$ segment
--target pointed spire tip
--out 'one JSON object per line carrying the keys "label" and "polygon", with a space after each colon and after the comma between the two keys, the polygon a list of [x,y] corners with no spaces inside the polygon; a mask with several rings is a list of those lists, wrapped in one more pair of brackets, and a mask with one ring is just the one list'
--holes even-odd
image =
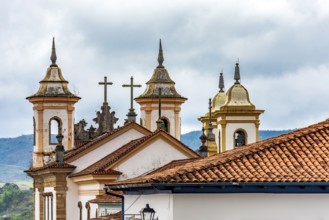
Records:
{"label": "pointed spire tip", "polygon": [[57,58],[56,53],[55,42],[55,38],[53,37],[52,45],[52,49],[51,56],[50,58],[52,62],[51,66],[57,66],[56,62]]}
{"label": "pointed spire tip", "polygon": [[159,44],[159,48],[158,61],[158,65],[159,63],[158,67],[163,68],[164,66],[163,67],[164,58],[163,56],[162,43],[160,38]]}

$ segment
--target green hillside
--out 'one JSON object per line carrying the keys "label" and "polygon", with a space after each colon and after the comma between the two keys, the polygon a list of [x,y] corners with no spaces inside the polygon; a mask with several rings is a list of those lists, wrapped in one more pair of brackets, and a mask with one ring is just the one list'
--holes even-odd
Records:
{"label": "green hillside", "polygon": [[33,135],[24,135],[14,138],[0,138],[0,155],[3,155],[0,158],[0,182],[5,183],[9,182],[13,182],[19,184],[21,188],[23,184],[26,185],[31,186],[31,178],[27,176],[24,172],[30,165],[32,156],[33,144]]}

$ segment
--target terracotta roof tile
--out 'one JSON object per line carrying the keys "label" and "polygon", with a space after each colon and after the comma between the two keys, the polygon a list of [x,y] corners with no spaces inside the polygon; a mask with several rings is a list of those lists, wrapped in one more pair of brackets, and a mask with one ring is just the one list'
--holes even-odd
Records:
{"label": "terracotta roof tile", "polygon": [[79,147],[77,147],[74,149],[70,151],[65,155],[65,159],[68,159],[81,153],[87,149],[91,147],[95,144],[100,142],[110,136],[120,131],[129,126],[133,125],[133,124],[138,126],[145,130],[145,131],[150,132],[150,131],[134,122],[129,122],[123,126],[113,130],[113,131],[102,134],[104,135],[99,136],[92,140],[86,143],[80,143]]}
{"label": "terracotta roof tile", "polygon": [[179,166],[157,171],[145,176],[109,184],[110,185],[140,184],[143,183],[185,183],[204,182],[208,183],[213,182],[329,182],[329,122],[328,120],[289,133],[228,151],[206,158],[199,159],[188,163],[183,163]]}
{"label": "terracotta roof tile", "polygon": [[55,169],[72,168],[76,168],[76,166],[66,163],[67,162],[61,163],[52,162],[42,167],[32,168],[31,168],[25,172],[37,171],[49,169]]}
{"label": "terracotta roof tile", "polygon": [[[88,201],[91,203],[121,203],[121,199],[120,198],[105,194],[103,195],[97,196],[97,198],[90,200]],[[120,192],[114,192],[117,194],[121,195],[124,193]]]}
{"label": "terracotta roof tile", "polygon": [[[70,175],[72,177],[85,175],[92,174],[96,174],[104,172],[111,172],[108,174],[120,174],[122,173],[111,169],[107,169],[110,165],[114,163],[135,149],[136,149],[142,144],[152,138],[161,133],[167,135],[168,135],[165,131],[161,130],[156,130],[155,132],[151,133],[151,134],[138,139],[133,140],[103,158],[97,162],[89,166],[83,170],[77,173]],[[195,154],[197,154],[185,145],[182,145],[187,149]],[[169,136],[173,138],[175,137]]]}

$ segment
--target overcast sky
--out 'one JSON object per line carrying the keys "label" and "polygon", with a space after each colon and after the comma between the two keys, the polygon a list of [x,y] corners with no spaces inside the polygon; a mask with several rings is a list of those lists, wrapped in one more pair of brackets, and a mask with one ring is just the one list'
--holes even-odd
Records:
{"label": "overcast sky", "polygon": [[[90,125],[103,100],[103,88],[97,84],[106,75],[114,84],[109,89],[108,99],[111,107],[120,119],[118,126],[122,124],[129,107],[129,89],[120,87],[134,76],[136,82],[144,86],[135,90],[136,96],[144,91],[146,81],[150,78],[157,64],[158,42],[162,38],[165,59],[164,64],[172,78],[176,83],[176,91],[189,99],[182,107],[182,125],[183,133],[202,128],[197,119],[207,111],[207,99],[214,96],[218,90],[218,74],[223,68],[226,91],[233,83],[234,65],[239,57],[242,84],[248,89],[252,103],[259,109],[264,109],[265,113],[261,117],[261,129],[279,129],[298,128],[324,120],[329,117],[329,103],[327,95],[329,91],[329,1],[303,0],[247,0],[206,0],[198,1],[177,0],[171,1],[137,0],[99,0],[81,1],[12,0],[0,2],[0,108],[1,126],[0,137],[11,137],[32,133],[32,105],[24,98],[36,92],[50,62],[51,42],[55,35],[58,61],[71,90],[82,98],[76,106],[75,121],[85,118]],[[135,108],[140,109],[136,102]]]}

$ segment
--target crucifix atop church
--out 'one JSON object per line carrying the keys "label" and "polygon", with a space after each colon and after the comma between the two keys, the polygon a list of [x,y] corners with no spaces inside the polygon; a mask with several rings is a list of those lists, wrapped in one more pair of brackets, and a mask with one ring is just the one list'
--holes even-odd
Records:
{"label": "crucifix atop church", "polygon": [[130,87],[131,95],[131,103],[129,111],[127,115],[128,117],[128,122],[135,121],[136,119],[137,114],[134,112],[133,103],[133,91],[134,87],[140,87],[142,86],[138,84],[134,84],[133,81],[133,77],[131,77],[131,81],[130,84],[125,84],[121,86],[124,87]]}
{"label": "crucifix atop church", "polygon": [[104,85],[104,103],[107,103],[107,87],[108,85],[112,85],[114,83],[110,82],[107,82],[107,78],[108,77],[104,76],[104,82],[99,82],[99,85]]}

